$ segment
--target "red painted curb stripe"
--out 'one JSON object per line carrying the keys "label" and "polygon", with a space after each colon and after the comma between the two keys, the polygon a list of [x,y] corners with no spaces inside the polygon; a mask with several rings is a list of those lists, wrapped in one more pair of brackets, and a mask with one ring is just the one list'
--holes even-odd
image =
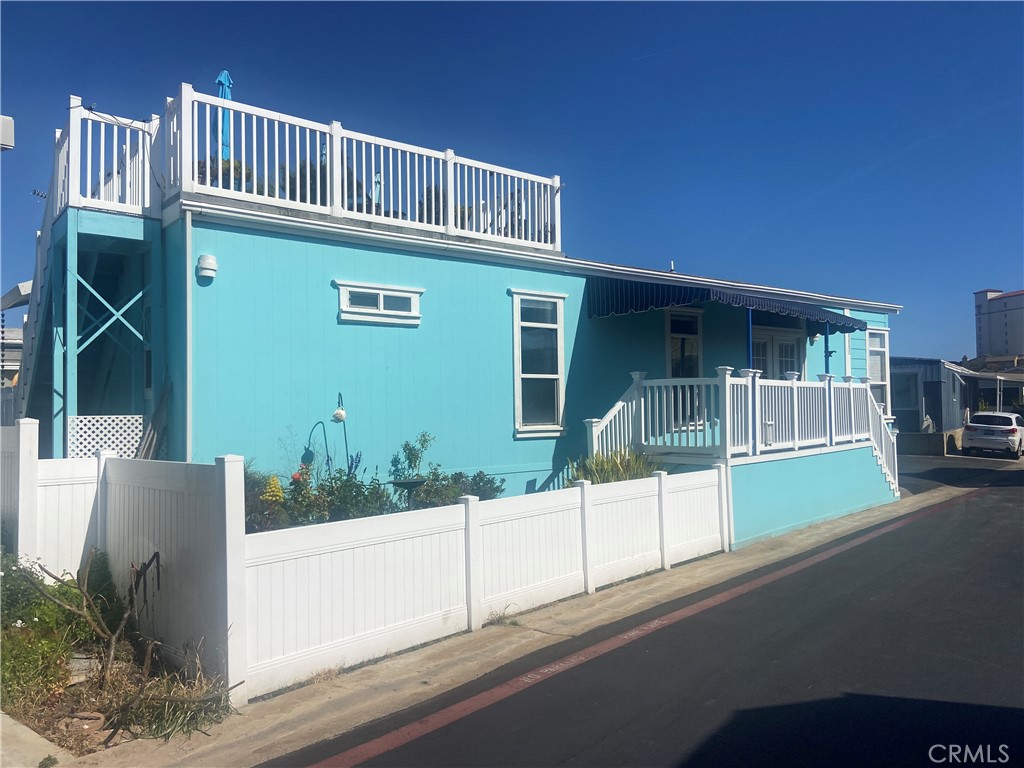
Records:
{"label": "red painted curb stripe", "polygon": [[739,585],[602,641],[552,663],[500,684],[396,730],[316,763],[312,768],[350,768],[446,726],[558,674],[609,653],[653,632],[741,596],[836,556],[853,548],[932,514],[951,505],[984,493],[988,489],[979,489],[919,511],[871,532]]}

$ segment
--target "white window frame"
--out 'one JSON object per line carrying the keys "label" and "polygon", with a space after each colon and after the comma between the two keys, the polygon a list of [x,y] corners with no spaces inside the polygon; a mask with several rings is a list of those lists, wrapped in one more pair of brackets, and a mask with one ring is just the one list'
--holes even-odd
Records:
{"label": "white window frame", "polygon": [[[513,372],[515,436],[525,438],[541,438],[560,437],[565,433],[564,422],[565,387],[566,381],[564,359],[565,338],[564,327],[564,304],[567,294],[514,289],[508,289],[513,301]],[[549,425],[524,425],[522,414],[522,382],[524,378],[554,378],[550,375],[530,374],[522,374],[522,331],[523,327],[555,328],[557,335],[557,373],[558,385],[557,422]],[[556,322],[554,326],[546,323],[521,322],[521,303],[523,299],[531,299],[554,302],[556,309]]]}
{"label": "white window frame", "polygon": [[[664,314],[665,342],[665,378],[672,378],[672,339],[677,338],[697,338],[697,358],[698,378],[702,378],[704,373],[703,338],[703,324],[702,320],[703,308],[692,308],[682,309],[666,309]],[[680,334],[671,332],[671,323],[673,316],[687,316],[696,319],[697,334]]]}
{"label": "white window frame", "polygon": [[882,369],[884,381],[879,382],[872,379],[868,387],[884,386],[885,396],[885,401],[882,405],[886,416],[891,416],[891,401],[892,397],[891,390],[891,381],[889,343],[889,329],[887,328],[869,326],[865,332],[865,365],[866,373],[870,376],[871,366],[870,361],[873,349],[871,345],[871,334],[877,334],[882,340],[882,347],[873,348],[875,352],[882,351]]}
{"label": "white window frame", "polygon": [[[421,320],[420,307],[420,298],[425,289],[408,287],[364,283],[348,281],[333,280],[332,284],[339,290],[339,321],[418,326]],[[378,309],[359,306],[352,306],[350,296],[353,291],[359,293],[375,293],[379,295]],[[409,298],[410,302],[410,311],[387,310],[383,309],[385,297]]]}

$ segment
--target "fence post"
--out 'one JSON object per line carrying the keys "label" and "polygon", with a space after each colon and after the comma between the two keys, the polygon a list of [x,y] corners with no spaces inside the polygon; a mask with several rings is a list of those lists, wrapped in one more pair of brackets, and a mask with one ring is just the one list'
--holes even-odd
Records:
{"label": "fence post", "polygon": [[224,613],[225,623],[221,630],[224,641],[224,680],[229,687],[235,686],[230,693],[231,703],[238,707],[248,702],[245,680],[247,676],[247,606],[245,545],[244,458],[237,455],[215,457],[219,506],[223,506],[224,533],[223,546],[223,570],[219,576],[224,579]]}
{"label": "fence post", "polygon": [[588,457],[593,457],[597,454],[598,440],[598,426],[601,420],[594,418],[583,420],[587,428],[587,445]]}
{"label": "fence post", "polygon": [[831,447],[835,444],[834,429],[833,396],[832,382],[834,377],[832,374],[818,374],[819,381],[825,383],[827,435],[827,446]]}
{"label": "fence post", "polygon": [[551,202],[554,210],[552,211],[554,235],[552,241],[555,251],[561,252],[561,244],[562,240],[560,208],[561,186],[560,176],[556,175],[552,177],[553,194]]}
{"label": "fence post", "polygon": [[38,509],[37,504],[38,482],[38,470],[39,422],[35,419],[17,419],[18,476],[17,537],[15,543],[18,555],[33,558],[39,555],[37,548],[38,526]]}
{"label": "fence post", "polygon": [[759,446],[760,436],[758,428],[759,418],[759,401],[758,382],[762,371],[755,369],[744,369],[749,371],[751,375],[751,409],[750,413],[751,425],[751,455],[759,455]]}
{"label": "fence post", "polygon": [[[193,165],[194,161],[193,154],[193,88],[190,84],[182,83],[179,104],[180,115],[179,120],[179,151],[178,155],[180,164],[179,175],[181,192],[192,192],[194,188]],[[207,167],[207,184],[211,179],[213,170]]]}
{"label": "fence post", "polygon": [[734,369],[729,366],[717,366],[716,370],[719,376],[720,395],[719,399],[720,407],[718,457],[727,458],[730,454],[730,447],[732,430],[731,391],[730,378]]}
{"label": "fence post", "polygon": [[[70,100],[68,130],[68,207],[80,207],[82,196],[81,161],[82,150],[81,141],[82,101],[81,97],[71,95]],[[86,196],[91,195],[88,186],[90,180],[86,179]],[[85,150],[91,152],[91,146]]]}
{"label": "fence post", "polygon": [[756,369],[745,368],[740,370],[740,375],[743,377],[746,390],[747,407],[746,412],[748,422],[746,425],[746,444],[747,454],[751,456],[755,455],[754,410],[754,391],[753,386]]}
{"label": "fence post", "polygon": [[857,433],[856,422],[856,417],[854,409],[854,394],[852,384],[855,378],[851,375],[843,375],[843,380],[846,385],[847,397],[849,409],[850,435],[850,442],[855,442]]}
{"label": "fence post", "polygon": [[631,447],[635,452],[644,445],[644,415],[643,404],[644,400],[643,393],[643,382],[646,376],[646,371],[632,371],[630,374],[633,380],[632,390],[633,392],[633,417]]}
{"label": "fence post", "polygon": [[714,467],[718,474],[718,495],[720,526],[720,532],[723,552],[731,551],[732,533],[732,513],[730,485],[730,472],[726,461],[715,461]]}
{"label": "fence post", "polygon": [[479,497],[470,495],[460,496],[458,500],[465,508],[465,534],[467,626],[470,631],[479,630],[483,624],[482,608],[483,586],[482,535],[479,518]]}
{"label": "fence post", "polygon": [[580,491],[581,521],[582,565],[584,580],[584,588],[587,594],[594,594],[596,590],[596,584],[593,566],[593,539],[592,535],[593,521],[591,517],[591,482],[587,480],[578,480],[574,484]]}
{"label": "fence post", "polygon": [[658,482],[658,522],[659,544],[661,560],[661,566],[664,570],[668,570],[672,567],[670,563],[666,531],[666,523],[668,503],[667,486],[667,479],[668,473],[662,470],[658,470],[653,473]]}
{"label": "fence post", "polygon": [[339,218],[344,216],[347,193],[345,189],[346,177],[346,167],[343,161],[343,128],[340,122],[333,120],[330,126],[331,140],[331,180],[332,188],[331,211],[332,215]]}
{"label": "fence post", "polygon": [[[456,156],[454,150],[447,149],[444,156],[446,187],[446,192],[444,196],[445,204],[445,232],[449,235],[457,234],[455,214],[456,210],[455,187],[455,164]],[[509,231],[513,233],[515,225],[510,225]]]}
{"label": "fence post", "polygon": [[106,552],[108,545],[108,539],[107,522],[108,518],[107,501],[107,484],[105,476],[106,461],[111,458],[117,458],[117,451],[111,450],[99,450],[95,453],[97,460],[97,481],[95,514],[96,526],[96,547],[100,550]]}
{"label": "fence post", "polygon": [[793,450],[797,450],[799,446],[799,416],[798,409],[799,405],[798,396],[798,388],[799,372],[788,371],[784,373],[786,380],[790,382],[791,390],[792,414],[792,420]]}

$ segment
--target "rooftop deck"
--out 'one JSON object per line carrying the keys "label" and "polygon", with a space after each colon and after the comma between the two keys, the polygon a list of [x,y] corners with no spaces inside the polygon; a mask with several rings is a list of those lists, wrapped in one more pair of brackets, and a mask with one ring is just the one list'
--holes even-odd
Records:
{"label": "rooftop deck", "polygon": [[338,122],[320,123],[198,93],[184,83],[177,98],[167,100],[165,114],[146,121],[129,120],[82,107],[81,98],[71,97],[68,125],[56,135],[50,214],[54,220],[68,206],[160,218],[165,204],[200,193],[224,203],[263,204],[324,216],[339,222],[381,222],[440,236],[463,237],[551,252],[560,252],[560,177],[543,177],[460,157],[452,150],[432,150],[347,130]]}

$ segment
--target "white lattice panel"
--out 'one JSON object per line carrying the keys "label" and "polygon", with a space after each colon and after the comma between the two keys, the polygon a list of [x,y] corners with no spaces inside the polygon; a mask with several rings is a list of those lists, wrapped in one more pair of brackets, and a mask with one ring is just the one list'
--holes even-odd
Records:
{"label": "white lattice panel", "polygon": [[139,415],[106,415],[102,416],[78,416],[69,418],[68,447],[68,458],[92,457],[99,450],[115,450],[119,458],[134,458],[142,438],[143,426],[143,417]]}

